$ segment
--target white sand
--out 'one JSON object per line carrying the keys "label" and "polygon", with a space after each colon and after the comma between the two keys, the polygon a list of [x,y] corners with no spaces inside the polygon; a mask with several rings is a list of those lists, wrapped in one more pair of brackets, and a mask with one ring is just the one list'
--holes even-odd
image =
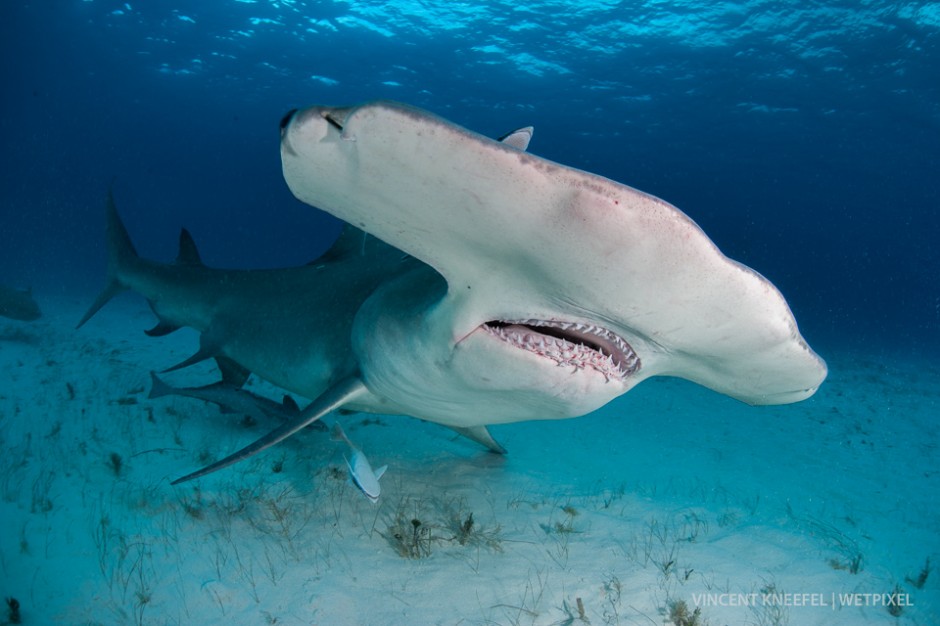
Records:
{"label": "white sand", "polygon": [[[926,362],[887,361],[879,354],[827,354],[831,376],[817,396],[795,406],[751,408],[681,381],[653,379],[593,416],[561,422],[534,422],[491,429],[511,453],[502,459],[441,428],[404,417],[355,415],[338,418],[375,465],[389,464],[380,502],[375,506],[347,482],[341,447],[322,432],[306,431],[265,454],[194,483],[171,488],[173,479],[254,440],[274,424],[244,425],[210,405],[179,397],[146,400],[150,370],[170,366],[195,350],[195,335],[185,331],[156,340],[141,333],[154,322],[141,299],[120,297],[78,332],[72,328],[91,299],[44,298],[37,294],[47,316],[32,325],[0,319],[0,466],[0,595],[19,599],[24,624],[670,624],[669,607],[683,600],[691,613],[699,604],[699,624],[940,624],[940,573],[932,571],[921,589],[912,583],[927,560],[940,566],[940,525],[937,417],[940,413],[940,367]],[[882,606],[847,607],[838,594],[889,594],[899,583],[907,606],[897,620]],[[167,381],[178,386],[204,384],[215,376],[208,365],[175,373]],[[251,389],[278,398],[277,391],[253,379]],[[462,545],[458,536],[471,511],[474,522]],[[759,596],[769,590],[786,595],[776,604]],[[857,598],[872,605],[880,595]]]}

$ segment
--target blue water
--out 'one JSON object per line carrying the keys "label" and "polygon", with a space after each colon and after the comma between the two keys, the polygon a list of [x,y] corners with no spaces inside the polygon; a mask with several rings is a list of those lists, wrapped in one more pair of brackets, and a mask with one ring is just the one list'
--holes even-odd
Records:
{"label": "blue water", "polygon": [[232,267],[268,267],[306,263],[336,235],[337,223],[293,200],[280,175],[277,127],[282,114],[292,107],[391,98],[424,107],[474,130],[494,136],[525,124],[537,127],[531,152],[610,177],[667,199],[691,215],[727,254],[760,270],[784,292],[811,344],[936,350],[940,342],[940,212],[940,5],[933,3],[653,2],[390,2],[188,1],[149,3],[74,0],[54,3],[11,1],[3,4],[4,89],[0,165],[0,280],[17,285],[44,284],[61,288],[97,284],[103,271],[102,206],[109,183],[143,255],[171,259],[179,226],[191,228],[208,263]]}

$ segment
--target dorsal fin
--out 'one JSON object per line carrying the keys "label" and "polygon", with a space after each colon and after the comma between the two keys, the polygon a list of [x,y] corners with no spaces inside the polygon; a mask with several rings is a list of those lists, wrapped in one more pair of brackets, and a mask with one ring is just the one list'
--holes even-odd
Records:
{"label": "dorsal fin", "polygon": [[515,130],[499,138],[498,141],[521,151],[526,151],[534,132],[534,127],[530,126]]}
{"label": "dorsal fin", "polygon": [[176,264],[185,265],[195,265],[200,266],[204,265],[202,261],[194,240],[190,232],[183,227],[180,232],[179,241],[179,252],[176,260]]}

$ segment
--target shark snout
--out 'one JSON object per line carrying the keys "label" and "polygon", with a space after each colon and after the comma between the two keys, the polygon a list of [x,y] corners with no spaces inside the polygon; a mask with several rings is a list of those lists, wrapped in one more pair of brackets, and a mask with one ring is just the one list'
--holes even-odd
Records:
{"label": "shark snout", "polygon": [[292,144],[292,138],[299,140],[298,133],[309,134],[313,128],[307,123],[312,118],[317,122],[322,122],[322,116],[318,114],[320,107],[309,107],[311,108],[299,109],[295,108],[290,110],[282,116],[279,127],[280,131],[282,150],[290,153],[294,155],[298,155]]}
{"label": "shark snout", "polygon": [[280,120],[281,146],[282,152],[297,157],[304,151],[304,146],[315,146],[321,141],[331,136],[349,139],[345,133],[345,126],[348,118],[353,109],[349,107],[331,107],[315,106],[302,109],[293,109],[289,111]]}

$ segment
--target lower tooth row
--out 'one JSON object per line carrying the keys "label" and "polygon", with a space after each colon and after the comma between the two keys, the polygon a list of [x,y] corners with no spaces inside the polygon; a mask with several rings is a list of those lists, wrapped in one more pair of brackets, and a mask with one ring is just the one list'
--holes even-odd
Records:
{"label": "lower tooth row", "polygon": [[[489,328],[490,332],[515,345],[553,359],[561,366],[573,366],[578,369],[590,366],[606,376],[621,378],[626,375],[622,368],[617,366],[614,362],[612,356],[586,357],[583,352],[579,352],[574,344],[563,339],[551,338],[537,338],[529,334],[521,335],[517,333],[511,333],[502,328]],[[600,329],[576,324],[559,324],[559,328],[568,329],[574,327],[591,332],[596,335],[606,335]],[[618,346],[623,349],[622,342],[616,337]],[[536,324],[528,320],[528,324],[545,326],[545,324]]]}

